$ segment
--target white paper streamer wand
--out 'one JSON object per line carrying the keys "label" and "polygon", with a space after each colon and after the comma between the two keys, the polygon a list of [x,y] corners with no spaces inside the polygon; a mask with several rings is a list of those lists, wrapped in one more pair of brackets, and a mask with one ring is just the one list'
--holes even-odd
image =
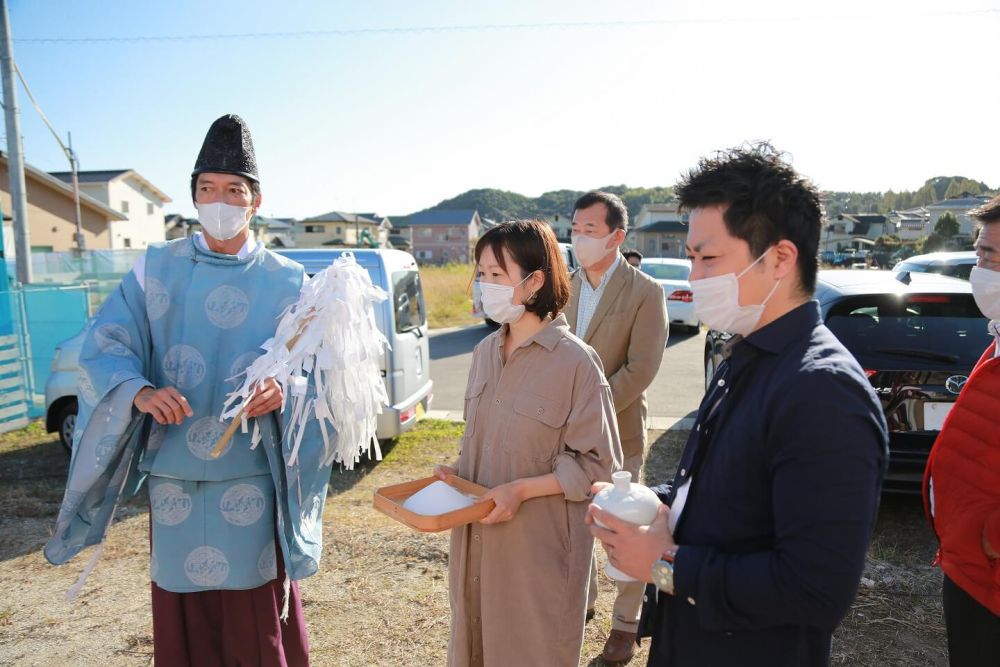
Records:
{"label": "white paper streamer wand", "polygon": [[[215,459],[220,456],[236,432],[245,421],[245,404],[243,404],[227,428],[217,442],[211,453],[211,458]],[[304,333],[305,326],[314,318],[309,316],[302,323],[299,333],[286,344],[286,349],[291,351]]]}
{"label": "white paper streamer wand", "polygon": [[[319,423],[324,445],[323,464],[340,462],[350,470],[363,452],[371,452],[377,416],[388,401],[379,364],[389,343],[376,324],[373,303],[384,301],[389,294],[372,283],[367,271],[358,264],[352,254],[346,253],[302,286],[298,300],[283,313],[274,336],[261,346],[266,352],[248,367],[241,387],[228,395],[220,419],[234,419],[213,450],[213,456],[220,456],[243,418],[243,407],[249,402],[260,383],[271,377],[280,384],[291,411],[286,423],[291,450],[287,458],[288,466],[294,465],[306,425],[314,417]],[[306,400],[304,387],[310,383],[315,389],[315,398]],[[259,443],[259,431],[255,427],[250,447]],[[327,422],[333,429],[332,435],[326,427]]]}

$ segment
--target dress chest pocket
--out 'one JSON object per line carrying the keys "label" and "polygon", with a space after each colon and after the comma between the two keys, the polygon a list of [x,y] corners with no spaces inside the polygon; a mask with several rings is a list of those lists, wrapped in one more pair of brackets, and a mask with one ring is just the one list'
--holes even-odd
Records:
{"label": "dress chest pocket", "polygon": [[475,432],[477,420],[477,413],[479,410],[484,390],[486,385],[486,381],[473,381],[468,387],[464,399],[464,413],[466,424],[465,431],[467,436]]}
{"label": "dress chest pocket", "polygon": [[570,408],[566,403],[528,392],[522,392],[515,397],[513,404],[513,417],[504,444],[504,449],[511,454],[538,461],[551,461],[561,450],[561,430],[567,420]]}

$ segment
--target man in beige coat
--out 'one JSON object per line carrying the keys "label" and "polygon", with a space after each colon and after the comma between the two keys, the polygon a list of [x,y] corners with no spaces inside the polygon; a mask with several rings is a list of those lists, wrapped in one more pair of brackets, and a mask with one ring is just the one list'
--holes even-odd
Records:
{"label": "man in beige coat", "polygon": [[[663,290],[654,280],[625,261],[618,252],[627,232],[627,209],[616,195],[603,192],[589,192],[575,203],[572,229],[574,248],[582,268],[575,272],[571,285],[571,297],[565,311],[571,330],[597,352],[610,385],[618,423],[624,459],[623,469],[632,473],[633,481],[638,481],[646,446],[646,390],[659,369],[667,336],[667,314]],[[644,586],[643,582],[617,583],[618,590],[613,611],[612,629],[601,656],[609,663],[627,662],[633,654]],[[596,558],[592,563],[588,610],[593,610],[597,594]]]}

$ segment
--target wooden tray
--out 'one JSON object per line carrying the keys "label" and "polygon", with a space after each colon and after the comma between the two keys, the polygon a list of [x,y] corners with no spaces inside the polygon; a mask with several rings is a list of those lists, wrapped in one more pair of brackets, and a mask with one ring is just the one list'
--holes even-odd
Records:
{"label": "wooden tray", "polygon": [[[379,511],[413,529],[423,532],[438,532],[458,526],[478,521],[487,516],[494,508],[496,504],[491,501],[438,515],[421,515],[405,509],[402,504],[414,494],[439,479],[434,476],[380,488],[374,494],[373,505]],[[479,497],[488,492],[489,489],[454,475],[450,475],[443,481],[463,493]]]}

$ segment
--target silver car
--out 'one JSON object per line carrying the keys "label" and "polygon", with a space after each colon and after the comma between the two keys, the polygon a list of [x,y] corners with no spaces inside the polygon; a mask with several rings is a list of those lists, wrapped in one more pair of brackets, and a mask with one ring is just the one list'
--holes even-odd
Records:
{"label": "silver car", "polygon": [[[414,426],[431,406],[433,383],[429,376],[430,366],[426,309],[418,265],[412,255],[398,250],[351,249],[359,264],[367,270],[373,282],[387,291],[391,297],[375,307],[376,324],[392,345],[383,358],[382,373],[390,403],[379,417],[376,434],[379,440],[391,440]],[[61,343],[57,347],[46,389],[46,424],[48,432],[58,432],[62,443],[67,449],[71,449],[77,411],[78,360],[86,328],[75,336]],[[310,276],[330,265],[345,249],[317,249],[313,250],[284,250],[279,253],[301,264]]]}

